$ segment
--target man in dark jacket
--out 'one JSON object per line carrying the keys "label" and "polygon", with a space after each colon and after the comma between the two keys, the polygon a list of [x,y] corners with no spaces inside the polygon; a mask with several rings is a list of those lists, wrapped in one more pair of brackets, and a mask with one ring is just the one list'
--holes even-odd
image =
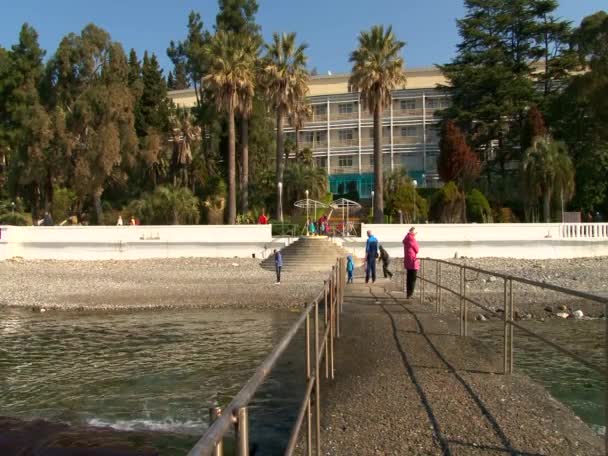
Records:
{"label": "man in dark jacket", "polygon": [[390,264],[390,257],[388,253],[383,247],[384,246],[380,246],[379,249],[380,254],[379,255],[379,261],[381,261],[382,262],[384,278],[392,278],[393,274],[388,268]]}
{"label": "man in dark jacket", "polygon": [[282,256],[282,255],[279,251],[275,249],[274,252],[275,267],[277,279],[276,285],[281,283],[281,271],[283,263]]}

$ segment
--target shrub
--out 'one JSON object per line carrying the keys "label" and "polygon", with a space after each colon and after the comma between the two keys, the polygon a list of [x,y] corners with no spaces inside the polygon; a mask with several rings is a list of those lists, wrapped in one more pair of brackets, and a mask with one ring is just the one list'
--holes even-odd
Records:
{"label": "shrub", "polygon": [[431,207],[430,212],[432,220],[439,223],[460,223],[464,222],[463,217],[463,205],[465,202],[462,194],[458,189],[454,182],[449,182],[437,191],[434,195],[431,201]]}
{"label": "shrub", "polygon": [[75,192],[68,188],[56,187],[53,194],[52,215],[54,220],[60,223],[68,218],[73,212],[73,206],[76,201],[77,197]]}
{"label": "shrub", "polygon": [[485,223],[492,223],[492,212],[489,203],[483,194],[478,189],[474,189],[466,195],[467,214],[468,222]]}
{"label": "shrub", "polygon": [[0,216],[0,225],[28,226],[32,224],[31,219],[24,214],[17,212],[13,213],[5,213]]}
{"label": "shrub", "polygon": [[128,208],[131,214],[136,216],[141,220],[147,224],[194,224],[198,223],[200,217],[199,200],[190,190],[184,187],[162,186],[158,186],[153,193],[145,195],[142,199],[133,201]]}

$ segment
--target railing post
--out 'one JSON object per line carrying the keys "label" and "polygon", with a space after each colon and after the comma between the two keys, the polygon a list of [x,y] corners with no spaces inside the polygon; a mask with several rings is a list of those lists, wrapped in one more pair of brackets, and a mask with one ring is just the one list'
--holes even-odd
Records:
{"label": "railing post", "polygon": [[[220,417],[222,413],[222,409],[219,407],[212,407],[209,411],[210,421],[210,425]],[[223,439],[220,439],[215,446],[213,452],[213,456],[223,456]]]}
{"label": "railing post", "polygon": [[463,321],[464,337],[468,336],[468,303],[466,299],[466,285],[467,287],[466,278],[466,272],[467,270],[465,266],[463,269],[463,292],[462,296],[463,308]]}
{"label": "railing post", "polygon": [[248,411],[247,407],[240,407],[237,412],[235,425],[236,439],[236,456],[249,456],[249,434]]}
{"label": "railing post", "polygon": [[420,259],[420,268],[419,272],[420,274],[419,287],[419,291],[420,303],[423,303],[424,295],[424,259]]}
{"label": "railing post", "polygon": [[460,336],[464,336],[463,319],[463,298],[462,300],[463,292],[463,268],[464,267],[460,266],[459,271],[459,302],[460,306],[459,313],[459,318],[460,326],[459,324],[460,332]]}
{"label": "railing post", "polygon": [[[310,347],[310,314],[309,311],[306,315],[305,332],[306,368],[306,384],[311,381],[311,370]],[[311,400],[310,396],[307,400],[306,412],[307,418],[307,432],[306,436],[307,446],[307,455],[311,456],[312,452],[312,420]]]}
{"label": "railing post", "polygon": [[513,327],[511,323],[513,322],[513,311],[512,306],[513,308],[512,289],[512,281],[513,280],[509,279],[509,293],[508,318],[509,326],[508,324],[509,332],[509,349],[508,354],[509,352],[508,363],[509,363],[508,368],[509,374],[513,373],[512,372],[512,368],[513,362],[512,363],[513,351]]}
{"label": "railing post", "polygon": [[321,455],[320,414],[320,382],[319,367],[320,361],[319,356],[319,321],[318,302],[315,301],[314,309],[315,313],[314,329],[315,333],[315,369],[314,373],[315,387],[315,403],[316,445],[316,452],[317,456]]}
{"label": "railing post", "polygon": [[334,303],[331,299],[329,302],[330,306],[330,336],[329,340],[330,350],[330,367],[331,379],[334,380],[334,343],[336,320],[336,311]]}
{"label": "railing post", "polygon": [[441,313],[441,307],[442,291],[441,287],[442,271],[441,272],[442,263],[438,262],[436,264],[437,283],[436,296],[436,309],[437,313]]}
{"label": "railing post", "polygon": [[[324,315],[325,319],[324,334],[326,329],[328,328],[328,321],[331,326],[331,314],[328,308],[327,291],[327,284],[325,280],[324,285]],[[329,376],[329,352],[330,348],[329,345],[329,341],[325,341],[325,378],[327,379]],[[331,337],[331,334],[328,336]]]}
{"label": "railing post", "polygon": [[509,343],[509,335],[508,312],[508,300],[507,279],[505,278],[503,279],[504,293],[503,307],[504,333],[504,339],[503,362],[503,372],[505,375],[509,373],[508,355]]}

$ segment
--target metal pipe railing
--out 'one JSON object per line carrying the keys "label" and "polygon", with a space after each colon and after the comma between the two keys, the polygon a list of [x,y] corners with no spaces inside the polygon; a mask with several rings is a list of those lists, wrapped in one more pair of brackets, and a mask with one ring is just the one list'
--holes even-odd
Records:
{"label": "metal pipe railing", "polygon": [[[503,372],[507,375],[513,373],[514,363],[514,327],[555,349],[603,376],[608,378],[608,316],[605,311],[608,306],[608,298],[555,285],[525,278],[442,260],[427,258],[422,258],[420,268],[420,292],[421,302],[424,302],[424,283],[435,285],[437,302],[436,311],[441,313],[441,291],[445,290],[455,295],[459,300],[460,307],[459,312],[460,336],[467,336],[468,314],[468,303],[498,316],[498,312],[495,311],[467,296],[467,271],[502,278],[503,282],[503,312],[504,334],[503,357]],[[598,366],[568,349],[515,322],[514,313],[514,299],[513,282],[556,292],[605,305],[604,318],[606,322],[605,331],[605,347],[606,367]],[[453,290],[442,283],[442,266],[457,268],[459,273],[459,291]],[[428,264],[434,264],[436,274],[434,282],[429,276],[424,275]],[[605,410],[606,424],[608,424],[608,387],[605,394]],[[608,433],[605,433],[606,447],[608,452]]]}
{"label": "metal pipe railing", "polygon": [[[210,426],[202,437],[189,452],[187,456],[223,456],[223,438],[234,426],[236,438],[236,455],[243,456],[249,454],[249,423],[247,406],[258,389],[272,371],[278,360],[303,326],[305,333],[305,367],[306,385],[304,397],[300,406],[297,418],[292,430],[285,454],[290,456],[295,450],[305,416],[307,421],[306,432],[307,455],[312,455],[313,447],[313,433],[315,453],[319,456],[321,452],[321,436],[320,417],[321,413],[320,372],[321,364],[325,358],[326,377],[334,378],[334,339],[339,337],[339,324],[344,294],[345,278],[345,259],[338,259],[322,289],[311,303],[307,305],[296,321],[229,404],[223,409],[216,407],[210,408]],[[319,326],[319,306],[322,301],[324,309],[324,329]],[[314,345],[314,358],[311,357],[312,342]]]}

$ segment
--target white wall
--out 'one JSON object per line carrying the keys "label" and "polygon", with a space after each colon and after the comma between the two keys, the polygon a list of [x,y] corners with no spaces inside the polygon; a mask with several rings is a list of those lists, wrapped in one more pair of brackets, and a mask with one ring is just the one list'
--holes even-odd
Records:
{"label": "white wall", "polygon": [[194,225],[190,226],[79,226],[53,227],[24,227],[4,226],[0,227],[0,260],[17,256],[29,259],[70,259],[87,260],[192,257],[200,256],[209,257],[251,257],[253,253],[258,258],[265,258],[273,248],[284,246],[285,240],[272,238],[270,225]]}
{"label": "white wall", "polygon": [[[416,226],[421,257],[452,258],[456,255],[470,257],[497,257],[539,259],[608,256],[608,224],[421,224]],[[338,242],[355,255],[360,257],[364,255],[366,230],[371,230],[392,257],[403,257],[402,241],[412,225],[388,225],[362,224],[363,237],[346,239]]]}

